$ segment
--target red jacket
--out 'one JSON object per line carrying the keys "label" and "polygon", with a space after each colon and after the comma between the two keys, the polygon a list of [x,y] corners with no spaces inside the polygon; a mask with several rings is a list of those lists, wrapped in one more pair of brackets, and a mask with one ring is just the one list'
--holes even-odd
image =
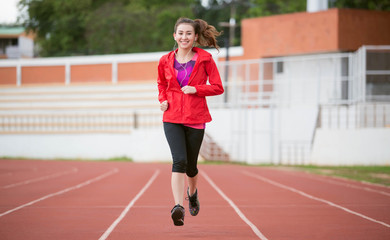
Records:
{"label": "red jacket", "polygon": [[[174,65],[175,53],[172,51],[161,57],[158,67],[158,81],[157,79],[159,94],[158,99],[161,103],[166,100],[168,100],[168,109],[164,112],[163,121],[166,122],[188,124],[196,124],[210,122],[212,119],[210,115],[205,97],[222,94],[224,91],[219,73],[215,63],[210,53],[202,49],[194,47],[193,50],[199,54],[190,77],[188,85],[196,88],[197,92],[194,94],[184,94],[177,80]],[[209,84],[206,83],[208,79]]]}

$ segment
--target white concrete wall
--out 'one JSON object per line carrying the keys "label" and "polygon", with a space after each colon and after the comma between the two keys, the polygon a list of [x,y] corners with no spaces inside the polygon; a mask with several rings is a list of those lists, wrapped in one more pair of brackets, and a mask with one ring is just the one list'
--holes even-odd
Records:
{"label": "white concrete wall", "polygon": [[6,54],[8,59],[15,59],[20,58],[21,54],[20,56],[20,50],[18,46],[7,46],[6,49]]}
{"label": "white concrete wall", "polygon": [[310,148],[313,135],[315,130],[318,110],[318,108],[314,106],[295,106],[297,107],[280,109],[277,131],[276,138],[277,136],[277,147],[275,151],[276,159],[279,160],[275,163],[286,164],[307,164],[310,157]]}
{"label": "white concrete wall", "polygon": [[318,109],[317,107],[305,106],[299,106],[292,108],[288,108],[279,110],[280,112],[280,137],[282,141],[311,141],[316,122],[317,117]]}
{"label": "white concrete wall", "polygon": [[322,165],[390,165],[390,128],[368,128],[364,129],[339,129],[335,130],[325,129],[320,129],[317,131],[312,152],[311,161],[313,164]]}
{"label": "white concrete wall", "polygon": [[132,158],[135,161],[170,161],[171,157],[168,145],[165,139],[164,133],[162,128],[135,130],[130,134],[44,134],[38,135],[28,134],[0,135],[0,156],[48,159],[105,159],[124,156]]}
{"label": "white concrete wall", "polygon": [[20,57],[26,57],[30,58],[34,57],[34,43],[32,39],[21,36],[19,38],[19,45]]}

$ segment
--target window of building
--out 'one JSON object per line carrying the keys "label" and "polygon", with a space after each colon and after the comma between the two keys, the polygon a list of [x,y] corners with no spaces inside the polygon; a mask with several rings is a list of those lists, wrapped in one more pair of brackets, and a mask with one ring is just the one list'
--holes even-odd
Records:
{"label": "window of building", "polygon": [[283,70],[284,66],[284,62],[280,61],[276,63],[276,73],[283,73],[284,69]]}

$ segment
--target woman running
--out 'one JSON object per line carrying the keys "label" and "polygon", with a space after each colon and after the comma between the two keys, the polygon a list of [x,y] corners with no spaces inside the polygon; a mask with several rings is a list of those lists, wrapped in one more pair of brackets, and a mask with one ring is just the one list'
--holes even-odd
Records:
{"label": "woman running", "polygon": [[200,19],[179,18],[175,24],[173,36],[178,48],[161,57],[158,67],[158,84],[160,108],[164,113],[163,117],[164,131],[170,148],[173,161],[172,169],[171,184],[175,205],[171,211],[171,215],[174,225],[181,227],[184,223],[185,211],[183,205],[186,176],[188,181],[187,195],[189,202],[189,211],[192,216],[196,216],[199,211],[199,205],[197,182],[198,177],[197,160],[204,134],[205,124],[213,119],[210,115],[205,96],[221,95],[224,91],[219,73],[211,54],[195,45],[218,48],[216,37],[220,34],[215,27]]}

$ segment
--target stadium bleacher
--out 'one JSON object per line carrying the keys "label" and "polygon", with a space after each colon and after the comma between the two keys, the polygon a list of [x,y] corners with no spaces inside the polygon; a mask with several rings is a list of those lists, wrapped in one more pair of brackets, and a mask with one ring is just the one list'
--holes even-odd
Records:
{"label": "stadium bleacher", "polygon": [[5,133],[40,133],[83,132],[127,132],[134,128],[145,126],[151,126],[161,124],[161,114],[159,110],[157,98],[157,88],[154,82],[142,82],[144,83],[110,84],[92,84],[50,85],[14,87],[0,87],[0,132]]}

